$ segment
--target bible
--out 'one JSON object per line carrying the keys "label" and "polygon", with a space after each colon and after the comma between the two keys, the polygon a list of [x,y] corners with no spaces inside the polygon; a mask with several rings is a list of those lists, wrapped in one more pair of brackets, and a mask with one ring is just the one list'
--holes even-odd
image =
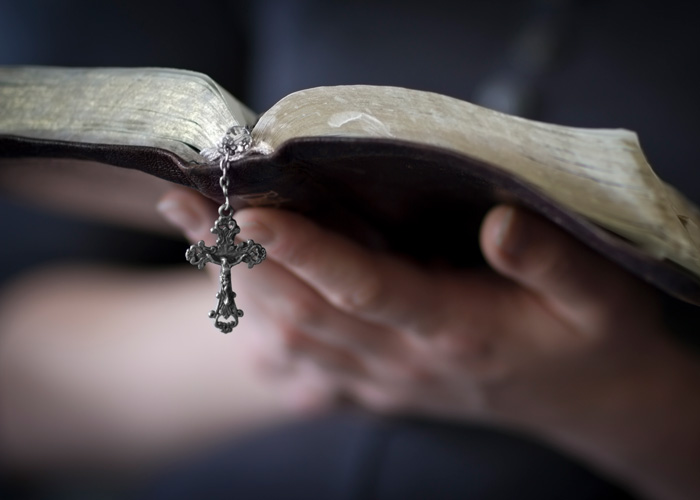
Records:
{"label": "bible", "polygon": [[266,206],[297,211],[366,245],[403,254],[416,260],[462,266],[478,265],[481,261],[476,236],[481,218],[494,203],[517,203],[546,217],[596,251],[646,281],[682,300],[700,305],[700,211],[678,191],[658,178],[647,162],[635,133],[620,129],[584,129],[548,124],[510,116],[443,95],[400,88],[357,85],[313,88],[292,93],[258,116],[207,76],[184,70],[156,68],[96,68],[4,67],[0,69],[0,189],[15,195],[25,194],[60,204],[78,203],[79,209],[120,216],[133,211],[133,220],[144,223],[157,195],[172,182],[190,187],[221,203],[219,168],[208,156],[233,127],[247,127],[252,138],[249,148],[234,160],[228,173],[233,207]]}

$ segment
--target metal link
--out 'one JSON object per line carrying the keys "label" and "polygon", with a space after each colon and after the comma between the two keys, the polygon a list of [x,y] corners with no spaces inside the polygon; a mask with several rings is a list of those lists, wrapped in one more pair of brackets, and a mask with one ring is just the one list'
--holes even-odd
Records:
{"label": "metal link", "polygon": [[232,212],[229,200],[229,195],[228,191],[229,187],[228,170],[230,156],[230,152],[226,152],[226,155],[222,156],[220,162],[221,175],[219,182],[224,198],[224,202],[219,208],[219,215],[229,214]]}
{"label": "metal link", "polygon": [[253,144],[249,129],[244,126],[234,126],[229,129],[219,145],[215,148],[207,149],[202,151],[203,156],[211,161],[219,160],[219,165],[221,172],[221,176],[219,182],[225,202],[219,207],[219,215],[231,215],[233,212],[229,199],[229,193],[230,181],[228,177],[228,169],[232,161],[234,161],[239,158],[251,148]]}

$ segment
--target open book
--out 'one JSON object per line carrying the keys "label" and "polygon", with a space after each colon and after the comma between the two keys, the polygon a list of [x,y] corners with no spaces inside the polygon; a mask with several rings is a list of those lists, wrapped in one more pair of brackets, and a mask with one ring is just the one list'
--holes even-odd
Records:
{"label": "open book", "polygon": [[677,191],[660,180],[648,165],[634,133],[624,130],[586,129],[557,126],[509,116],[442,95],[393,87],[347,86],[314,88],[289,95],[258,117],[204,74],[171,69],[0,67],[0,187],[15,192],[27,191],[40,198],[58,197],[66,184],[90,177],[80,192],[87,198],[100,178],[105,180],[92,209],[99,210],[113,201],[124,206],[139,206],[142,191],[150,191],[148,175],[117,183],[112,176],[122,170],[97,165],[139,170],[165,180],[194,188],[220,202],[219,166],[208,161],[201,151],[215,147],[233,125],[250,126],[253,146],[235,162],[229,173],[234,206],[270,206],[299,211],[370,245],[380,245],[419,259],[444,260],[456,265],[471,265],[479,259],[475,236],[480,218],[496,202],[518,203],[544,215],[593,248],[645,280],[682,299],[700,304],[700,212]]}

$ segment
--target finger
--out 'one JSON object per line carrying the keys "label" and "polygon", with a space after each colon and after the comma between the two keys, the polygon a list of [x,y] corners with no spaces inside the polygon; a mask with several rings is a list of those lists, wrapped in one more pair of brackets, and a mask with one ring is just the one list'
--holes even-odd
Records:
{"label": "finger", "polygon": [[[354,359],[353,353],[378,356],[390,349],[388,344],[397,338],[389,332],[378,333],[375,328],[332,308],[312,289],[287,270],[273,261],[256,270],[255,277],[248,276],[247,269],[234,268],[232,279],[237,283],[244,282],[247,294],[263,298],[254,306],[255,314],[263,314],[277,326],[271,330],[282,331],[282,339],[277,339],[277,344],[269,347],[278,354],[271,357],[283,371],[289,368],[282,360],[292,351],[303,354],[328,371],[343,372],[357,371],[361,366]],[[213,244],[214,237],[208,227],[217,216],[213,205],[200,195],[189,190],[177,189],[166,194],[158,204],[159,211],[172,223],[182,230],[192,243],[204,240],[207,245]],[[207,266],[211,275],[218,275],[218,269],[214,266]],[[266,336],[270,343],[270,332],[259,332],[260,336]]]}
{"label": "finger", "polygon": [[430,275],[419,269],[397,259],[370,252],[342,237],[321,228],[300,216],[286,212],[268,209],[250,209],[239,212],[238,219],[243,235],[265,245],[270,258],[281,264],[316,290],[330,303],[340,310],[363,319],[393,328],[421,333],[429,333],[437,327],[441,301]]}
{"label": "finger", "polygon": [[538,295],[561,317],[585,329],[595,328],[603,321],[609,321],[611,313],[623,314],[622,307],[638,307],[649,302],[649,292],[637,280],[617,266],[595,253],[551,223],[523,209],[499,205],[485,217],[481,232],[481,243],[483,252],[490,265],[497,271]]}
{"label": "finger", "polygon": [[293,372],[288,376],[283,393],[283,398],[291,409],[305,416],[322,412],[331,409],[339,400],[341,393],[341,389],[337,380],[332,380],[310,360],[301,360],[296,363]]}
{"label": "finger", "polygon": [[[232,269],[232,282],[245,285],[247,295],[261,299],[251,307],[259,310],[256,314],[265,314],[280,325],[290,325],[299,330],[313,335],[326,342],[337,343],[357,351],[372,352],[385,352],[392,337],[388,332],[381,335],[368,325],[361,324],[356,320],[335,310],[324,303],[317,293],[284,268],[272,260],[256,268],[254,275],[243,265]],[[214,236],[209,228],[217,216],[214,205],[208,200],[193,191],[184,189],[176,189],[166,194],[158,204],[158,208],[168,220],[182,230],[190,241],[194,243],[203,240],[209,245],[213,244]],[[215,266],[206,266],[212,276],[218,276],[219,268]],[[246,305],[251,300],[241,296],[241,306]]]}
{"label": "finger", "polygon": [[283,334],[283,342],[289,353],[298,360],[303,359],[311,362],[325,373],[339,377],[357,377],[363,375],[365,370],[361,359],[354,355],[350,351],[319,341],[315,338],[299,330],[287,329]]}
{"label": "finger", "polygon": [[[232,281],[245,287],[246,296],[257,298],[253,306],[256,316],[265,318],[271,332],[283,332],[291,329],[296,332],[302,332],[318,341],[340,348],[348,349],[359,356],[380,357],[389,352],[400,352],[401,342],[397,333],[387,330],[338,310],[330,304],[315,290],[279,263],[269,259],[264,264],[256,268],[254,273],[242,266],[235,267],[232,273]],[[250,300],[242,296],[241,301]],[[269,335],[273,333],[262,332]]]}
{"label": "finger", "polygon": [[[201,241],[210,246],[214,244],[216,239],[210,228],[218,216],[214,204],[195,191],[182,188],[177,188],[166,193],[157,204],[158,211],[172,224],[184,233],[186,237],[191,243],[195,244]],[[219,270],[217,266],[206,265],[206,269],[211,276],[218,278]]]}
{"label": "finger", "polygon": [[193,241],[204,240],[206,244],[211,244],[216,240],[210,229],[217,216],[216,208],[213,203],[195,191],[183,188],[176,188],[166,193],[158,202],[157,209],[167,220],[184,233],[189,240]]}

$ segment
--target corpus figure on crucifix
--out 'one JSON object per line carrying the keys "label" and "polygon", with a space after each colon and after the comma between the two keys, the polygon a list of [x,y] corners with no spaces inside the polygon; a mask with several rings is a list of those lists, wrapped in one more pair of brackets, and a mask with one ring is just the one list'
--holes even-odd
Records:
{"label": "corpus figure on crucifix", "polygon": [[234,240],[240,229],[230,213],[220,209],[219,217],[210,231],[218,236],[215,245],[210,247],[205,245],[201,240],[195,245],[191,245],[186,254],[186,259],[192,264],[202,270],[207,263],[211,262],[221,266],[220,277],[220,290],[217,294],[218,304],[215,310],[210,311],[209,316],[215,320],[215,326],[224,333],[229,333],[238,324],[239,318],[243,315],[243,311],[237,308],[234,300],[236,296],[232,289],[230,272],[232,267],[242,262],[247,264],[249,269],[262,262],[266,256],[266,251],[261,245],[250,240],[236,244]]}

